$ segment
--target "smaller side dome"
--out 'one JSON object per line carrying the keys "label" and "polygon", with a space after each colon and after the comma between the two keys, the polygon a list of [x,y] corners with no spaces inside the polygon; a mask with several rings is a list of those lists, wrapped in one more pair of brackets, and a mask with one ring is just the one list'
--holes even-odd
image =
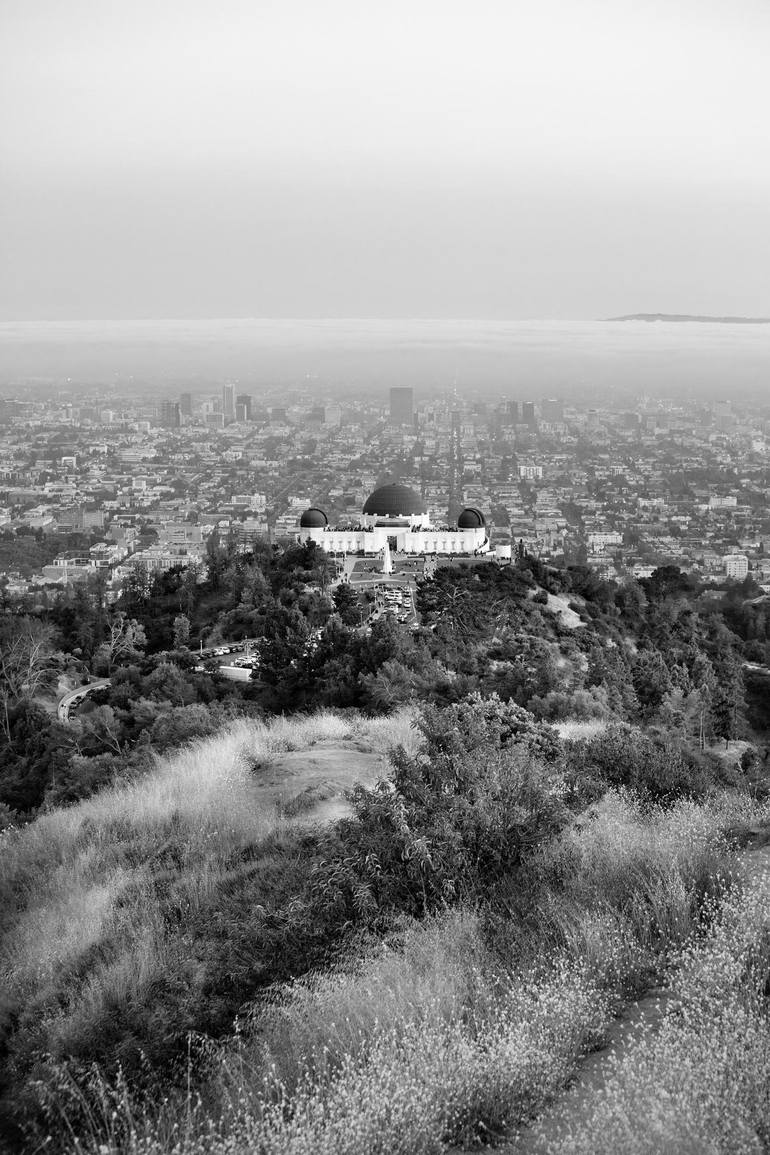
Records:
{"label": "smaller side dome", "polygon": [[325,528],[328,524],[328,518],[324,511],[316,507],[311,507],[303,512],[300,518],[300,528]]}
{"label": "smaller side dome", "polygon": [[477,508],[469,507],[462,510],[458,518],[458,529],[473,530],[484,528],[486,524],[484,516]]}

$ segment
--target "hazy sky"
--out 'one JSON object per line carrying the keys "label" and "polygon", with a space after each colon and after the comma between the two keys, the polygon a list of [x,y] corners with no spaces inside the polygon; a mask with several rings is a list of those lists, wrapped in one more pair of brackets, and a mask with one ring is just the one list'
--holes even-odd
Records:
{"label": "hazy sky", "polygon": [[0,0],[0,318],[267,316],[592,317],[639,310],[770,315],[770,2],[764,0],[244,0]]}

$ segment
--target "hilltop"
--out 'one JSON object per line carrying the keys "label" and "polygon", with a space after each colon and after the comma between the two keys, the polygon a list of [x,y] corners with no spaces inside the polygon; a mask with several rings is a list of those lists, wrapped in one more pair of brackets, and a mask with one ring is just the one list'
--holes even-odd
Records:
{"label": "hilltop", "polygon": [[770,318],[757,318],[737,316],[718,316],[656,313],[637,313],[622,316],[607,318],[608,321],[641,321],[652,322],[656,321],[673,322],[692,322],[730,324],[770,324]]}

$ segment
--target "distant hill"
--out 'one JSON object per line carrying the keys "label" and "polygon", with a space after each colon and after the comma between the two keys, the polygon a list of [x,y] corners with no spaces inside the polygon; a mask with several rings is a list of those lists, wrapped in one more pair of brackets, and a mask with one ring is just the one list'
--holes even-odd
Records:
{"label": "distant hill", "polygon": [[770,318],[759,318],[732,316],[715,316],[657,313],[639,313],[604,319],[610,321],[640,321],[653,322],[657,321],[676,322],[704,322],[730,324],[770,324]]}

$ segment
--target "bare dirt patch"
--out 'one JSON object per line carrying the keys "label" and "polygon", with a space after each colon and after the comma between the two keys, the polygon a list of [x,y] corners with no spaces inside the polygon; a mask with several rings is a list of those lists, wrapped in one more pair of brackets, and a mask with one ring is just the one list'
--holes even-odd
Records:
{"label": "bare dirt patch", "polygon": [[332,821],[351,813],[344,794],[358,783],[370,786],[389,773],[389,763],[386,755],[355,739],[322,741],[304,750],[271,753],[268,757],[254,765],[254,774],[261,800],[278,808],[287,818],[300,817],[304,820]]}
{"label": "bare dirt patch", "polygon": [[563,627],[570,629],[575,629],[584,626],[584,623],[577,612],[570,607],[566,598],[548,593],[548,603],[546,608],[558,616]]}

